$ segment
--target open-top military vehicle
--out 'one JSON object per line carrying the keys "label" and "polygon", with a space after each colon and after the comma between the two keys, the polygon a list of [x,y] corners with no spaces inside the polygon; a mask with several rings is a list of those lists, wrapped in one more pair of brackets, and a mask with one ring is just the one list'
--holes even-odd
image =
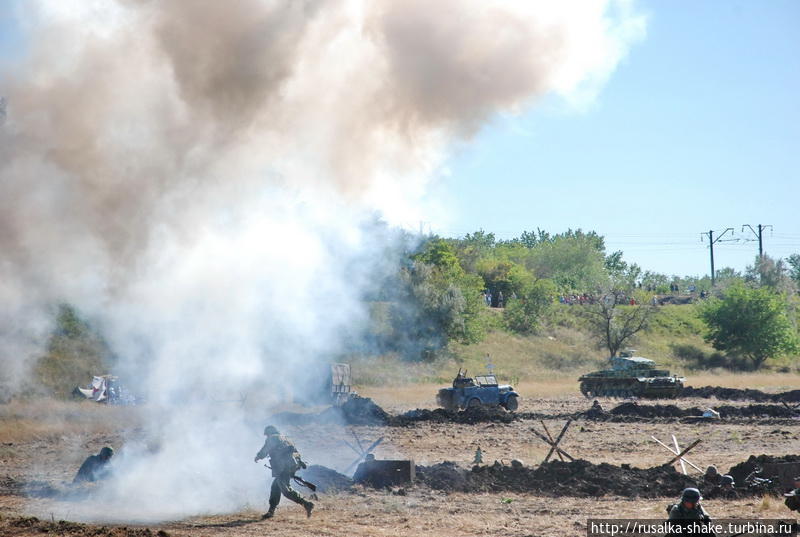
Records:
{"label": "open-top military vehicle", "polygon": [[679,394],[683,387],[684,378],[673,375],[667,370],[657,369],[654,361],[646,358],[635,356],[635,350],[621,351],[619,356],[610,358],[612,369],[591,372],[579,377],[581,392],[587,397],[602,396],[621,397],[674,398]]}
{"label": "open-top military vehicle", "polygon": [[467,376],[467,371],[462,372],[460,368],[458,373],[454,380],[451,388],[443,388],[438,391],[437,402],[440,406],[448,410],[455,410],[481,406],[501,406],[507,410],[514,411],[518,408],[518,402],[519,394],[509,385],[499,385],[494,374],[478,375],[473,378]]}

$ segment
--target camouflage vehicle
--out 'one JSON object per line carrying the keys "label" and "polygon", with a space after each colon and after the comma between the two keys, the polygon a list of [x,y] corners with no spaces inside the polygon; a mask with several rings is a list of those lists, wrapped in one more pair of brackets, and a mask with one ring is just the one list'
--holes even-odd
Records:
{"label": "camouflage vehicle", "polygon": [[450,388],[443,388],[438,391],[437,402],[440,406],[448,410],[455,410],[481,406],[501,406],[509,411],[515,411],[518,407],[519,394],[509,385],[499,385],[494,374],[478,375],[473,378],[467,376],[467,372],[460,369]]}
{"label": "camouflage vehicle", "polygon": [[603,396],[620,397],[673,398],[679,394],[683,387],[684,378],[673,375],[667,370],[657,369],[654,361],[646,358],[634,356],[636,350],[621,351],[619,356],[610,358],[612,369],[591,372],[579,377],[581,392],[587,397]]}

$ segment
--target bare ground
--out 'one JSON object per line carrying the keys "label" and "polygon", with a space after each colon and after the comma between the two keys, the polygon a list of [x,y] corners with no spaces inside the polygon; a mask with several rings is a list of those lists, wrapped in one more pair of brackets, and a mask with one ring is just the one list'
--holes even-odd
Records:
{"label": "bare ground", "polygon": [[[116,445],[140,433],[136,410],[101,407],[74,403],[40,402],[0,406],[0,535],[99,535],[133,537],[156,534],[160,530],[179,536],[246,536],[280,532],[285,535],[414,535],[458,536],[465,535],[584,535],[587,517],[663,517],[665,505],[674,498],[644,499],[618,497],[576,498],[511,493],[483,494],[446,493],[416,486],[399,493],[359,489],[350,493],[322,495],[313,517],[307,520],[299,506],[282,504],[275,519],[261,522],[256,509],[225,515],[200,517],[149,526],[123,525],[57,525],[58,518],[68,518],[69,503],[45,498],[26,498],[1,484],[28,481],[56,483],[69,479],[82,458],[107,443]],[[611,423],[577,420],[563,440],[563,447],[576,458],[644,468],[664,464],[671,455],[649,437],[653,435],[668,443],[675,433],[683,446],[698,438],[703,440],[688,458],[701,467],[714,463],[724,471],[754,454],[783,455],[800,453],[800,421],[789,420],[779,425],[755,421],[745,424]],[[549,448],[531,434],[531,427],[541,430],[540,422],[527,420],[508,423],[482,423],[470,425],[423,422],[404,427],[346,427],[331,424],[287,427],[285,431],[313,464],[315,453],[325,453],[329,464],[342,471],[355,457],[342,441],[351,441],[353,432],[366,441],[386,437],[376,456],[412,458],[420,465],[450,460],[468,467],[479,445],[487,462],[521,459],[528,465],[538,464]],[[758,497],[730,501],[709,499],[704,505],[716,517],[784,517],[789,514],[779,499]],[[547,397],[523,399],[520,411],[555,415],[586,410],[590,403],[578,395],[554,394]],[[431,405],[428,392],[417,391],[418,396],[398,397],[380,391],[368,394],[393,412]],[[704,399],[677,400],[680,408],[712,406],[720,402]],[[563,424],[553,419],[547,425],[552,433]],[[620,401],[600,400],[609,409]],[[19,518],[37,514],[39,522]]]}

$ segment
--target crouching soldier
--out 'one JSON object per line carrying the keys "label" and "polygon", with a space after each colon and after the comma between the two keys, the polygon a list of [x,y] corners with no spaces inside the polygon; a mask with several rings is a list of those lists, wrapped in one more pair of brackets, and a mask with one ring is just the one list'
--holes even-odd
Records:
{"label": "crouching soldier", "polygon": [[307,516],[310,517],[314,507],[313,503],[304,499],[301,495],[291,488],[291,481],[296,471],[306,466],[293,444],[287,439],[279,434],[278,430],[273,426],[268,426],[263,430],[266,437],[264,445],[254,458],[255,462],[268,457],[270,462],[273,479],[269,500],[269,510],[263,515],[262,519],[272,518],[281,498],[281,494],[290,500],[301,505],[305,508]]}
{"label": "crouching soldier", "polygon": [[678,526],[687,527],[692,524],[699,522],[705,524],[710,523],[711,519],[700,504],[701,496],[699,490],[695,488],[686,488],[683,492],[679,503],[667,507],[670,526]]}
{"label": "crouching soldier", "polygon": [[109,470],[107,466],[114,453],[111,447],[106,446],[102,448],[97,455],[91,455],[85,459],[74,478],[73,483],[90,482],[94,482],[107,477]]}

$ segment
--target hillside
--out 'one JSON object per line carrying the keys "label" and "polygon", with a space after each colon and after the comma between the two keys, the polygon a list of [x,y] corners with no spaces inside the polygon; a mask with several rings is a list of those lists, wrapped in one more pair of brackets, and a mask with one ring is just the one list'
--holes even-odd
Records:
{"label": "hillside", "polygon": [[[452,342],[429,361],[407,361],[394,354],[374,355],[353,355],[341,358],[352,363],[356,384],[368,386],[415,383],[448,383],[460,366],[474,372],[485,370],[488,355],[497,372],[514,382],[548,379],[572,379],[584,372],[605,368],[607,354],[597,346],[588,331],[579,306],[555,305],[538,334],[526,337],[503,330],[501,308],[485,308],[482,313],[487,332],[482,341],[470,344]],[[34,392],[66,397],[77,384],[86,384],[93,374],[112,372],[112,353],[100,336],[68,306],[61,306],[57,325],[45,353],[38,362],[31,379]],[[726,357],[714,350],[703,338],[703,323],[697,318],[695,305],[672,305],[662,307],[649,328],[638,335],[630,346],[637,349],[639,354],[653,359],[665,367],[680,374],[696,374],[701,371],[735,369]],[[769,363],[764,372],[797,372],[797,357],[785,357]]]}
{"label": "hillside", "polygon": [[[392,355],[354,358],[358,383],[368,385],[382,385],[401,379],[413,382],[449,382],[460,366],[473,372],[485,370],[488,354],[497,371],[514,382],[543,379],[573,378],[584,372],[606,368],[607,353],[598,348],[587,329],[585,321],[579,314],[581,306],[556,305],[549,314],[544,326],[537,335],[523,336],[502,329],[502,310],[495,308],[486,309],[488,332],[481,342],[470,344],[452,343],[431,362],[406,362]],[[741,366],[713,349],[703,338],[704,326],[697,316],[695,305],[668,305],[660,308],[650,327],[636,336],[629,347],[637,349],[639,355],[654,359],[661,365],[679,374],[686,374],[712,370],[738,370]],[[786,357],[770,362],[763,372],[797,372],[796,357]]]}

